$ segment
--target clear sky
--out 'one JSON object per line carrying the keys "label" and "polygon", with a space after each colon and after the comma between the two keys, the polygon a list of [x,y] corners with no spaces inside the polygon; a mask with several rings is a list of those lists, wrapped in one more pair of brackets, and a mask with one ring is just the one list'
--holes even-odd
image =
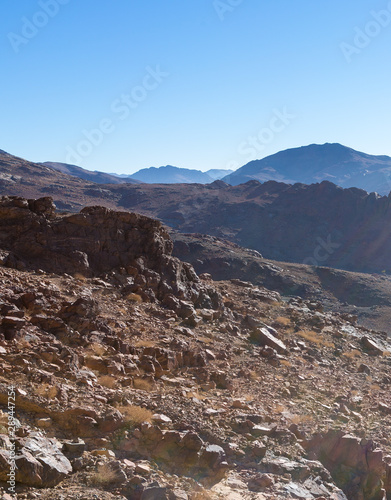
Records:
{"label": "clear sky", "polygon": [[53,161],[75,163],[85,168],[120,173],[132,173],[141,168],[170,164],[181,167],[201,169],[239,167],[253,159],[263,157],[283,149],[315,143],[337,142],[371,154],[391,154],[391,101],[390,94],[391,2],[382,0],[294,0],[3,0],[0,27],[0,138],[0,149],[33,161]]}

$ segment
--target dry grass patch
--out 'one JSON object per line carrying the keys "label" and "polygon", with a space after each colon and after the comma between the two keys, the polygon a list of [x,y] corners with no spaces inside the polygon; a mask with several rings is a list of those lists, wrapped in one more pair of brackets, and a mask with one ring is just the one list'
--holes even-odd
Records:
{"label": "dry grass patch", "polygon": [[98,466],[97,470],[91,478],[92,484],[97,485],[105,485],[110,484],[115,482],[117,478],[116,472],[111,468],[109,464],[102,464]]}
{"label": "dry grass patch", "polygon": [[151,392],[155,390],[156,387],[154,383],[148,380],[140,378],[135,378],[133,382],[133,385],[135,389],[142,390],[147,392]]}
{"label": "dry grass patch", "polygon": [[311,330],[302,330],[298,332],[295,334],[307,341],[322,346],[333,348],[334,346],[333,342],[328,341],[322,337],[322,336],[315,332]]}
{"label": "dry grass patch", "polygon": [[358,350],[356,349],[354,349],[348,352],[344,353],[343,352],[343,356],[349,359],[353,359],[357,357],[360,357],[362,353]]}
{"label": "dry grass patch", "polygon": [[254,396],[249,394],[244,394],[243,397],[246,402],[253,402],[254,400]]}
{"label": "dry grass patch", "polygon": [[208,337],[203,336],[199,336],[201,337],[198,337],[197,341],[207,344],[211,344],[213,341],[213,339]]}
{"label": "dry grass patch", "polygon": [[84,283],[84,282],[88,281],[87,280],[86,276],[78,272],[73,275],[74,279],[78,280]]}
{"label": "dry grass patch", "polygon": [[283,326],[287,326],[291,325],[291,320],[290,318],[279,316],[281,317],[277,317],[275,321],[276,322],[281,325]]}
{"label": "dry grass patch", "polygon": [[295,414],[290,417],[290,419],[292,423],[297,425],[302,424],[306,424],[310,423],[314,421],[314,417],[311,415],[306,414],[306,415]]}
{"label": "dry grass patch", "polygon": [[285,410],[286,412],[286,410],[285,406],[281,405],[282,404],[277,404],[274,408],[274,413],[276,413],[280,414],[284,412]]}
{"label": "dry grass patch", "polygon": [[198,386],[195,390],[191,391],[186,393],[186,398],[190,399],[195,398],[199,400],[202,400],[207,399],[207,396],[200,393]]}
{"label": "dry grass patch", "polygon": [[98,383],[103,386],[110,389],[115,389],[117,385],[117,379],[111,376],[108,375],[104,375],[98,378]]}
{"label": "dry grass patch", "polygon": [[124,297],[129,301],[134,304],[141,304],[143,301],[142,297],[138,294],[134,293],[130,293]]}
{"label": "dry grass patch", "polygon": [[39,396],[44,397],[51,400],[57,397],[59,390],[57,387],[44,383],[36,387],[34,392]]}
{"label": "dry grass patch", "polygon": [[124,417],[125,423],[133,425],[138,425],[144,422],[151,422],[153,414],[153,412],[145,408],[135,405],[131,405],[127,406],[121,406],[116,408],[121,412]]}
{"label": "dry grass patch", "polygon": [[93,352],[94,354],[98,356],[102,356],[106,355],[108,350],[107,347],[101,344],[94,342],[96,343],[92,343],[89,347],[89,350]]}
{"label": "dry grass patch", "polygon": [[261,374],[256,371],[252,370],[249,374],[249,378],[254,381],[257,381],[261,379]]}
{"label": "dry grass patch", "polygon": [[154,347],[156,346],[156,342],[151,341],[147,340],[139,340],[133,345],[136,347],[146,347],[144,348]]}

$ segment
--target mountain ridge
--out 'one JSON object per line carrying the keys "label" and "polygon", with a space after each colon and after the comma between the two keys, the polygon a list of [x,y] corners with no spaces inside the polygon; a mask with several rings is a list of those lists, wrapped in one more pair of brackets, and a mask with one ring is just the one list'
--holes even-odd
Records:
{"label": "mountain ridge", "polygon": [[[82,179],[100,184],[140,183],[159,184],[192,183],[209,184],[217,180],[222,180],[228,184],[235,185],[243,184],[251,180],[262,182],[273,180],[290,184],[300,183],[311,184],[328,180],[344,188],[355,187],[370,192],[376,192],[382,195],[387,195],[391,190],[391,157],[384,155],[372,155],[355,150],[337,143],[326,143],[324,144],[314,144],[284,150],[259,160],[253,160],[234,171],[219,169],[211,169],[205,172],[200,170],[177,167],[170,165],[145,168],[129,175],[87,170],[79,166],[56,162],[44,162],[43,165]],[[12,156],[2,150],[2,154]]]}

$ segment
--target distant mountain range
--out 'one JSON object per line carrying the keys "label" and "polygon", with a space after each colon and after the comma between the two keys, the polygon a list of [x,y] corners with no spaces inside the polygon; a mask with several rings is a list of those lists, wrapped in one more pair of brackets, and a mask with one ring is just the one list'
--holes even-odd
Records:
{"label": "distant mountain range", "polygon": [[142,169],[133,174],[128,175],[86,170],[80,167],[63,163],[47,162],[43,164],[58,171],[100,184],[144,183],[153,184],[164,184],[191,183],[208,184],[220,179],[231,185],[239,185],[251,180],[256,180],[262,183],[271,180],[292,184],[298,183],[311,184],[327,180],[345,188],[356,187],[369,192],[376,192],[382,195],[387,195],[391,190],[391,157],[370,155],[336,143],[332,144],[327,143],[322,145],[315,144],[286,150],[259,160],[254,160],[235,171],[220,169],[212,169],[204,172],[200,170],[181,168],[169,165],[157,168],[153,167]]}
{"label": "distant mountain range", "polygon": [[290,184],[298,183],[310,184],[327,180],[345,188],[355,187],[385,195],[391,191],[391,156],[375,156],[356,151],[337,143],[333,144],[328,143],[323,145],[312,145],[286,150],[259,160],[254,160],[222,179],[230,185],[238,185],[251,180],[262,182],[273,180]]}
{"label": "distant mountain range", "polygon": [[232,172],[233,171],[213,169],[206,172],[203,172],[199,170],[174,167],[175,166],[168,165],[157,168],[153,167],[142,169],[131,175],[130,177],[146,183],[161,184],[192,183],[208,184]]}
{"label": "distant mountain range", "polygon": [[98,171],[89,171],[78,166],[64,163],[54,162],[45,162],[42,164],[61,172],[100,184],[145,183],[159,184],[192,183],[208,184],[233,172],[232,170],[216,169],[212,169],[206,172],[203,172],[199,170],[175,167],[170,165],[157,168],[153,167],[142,169],[133,174],[128,175],[126,174],[106,173]]}

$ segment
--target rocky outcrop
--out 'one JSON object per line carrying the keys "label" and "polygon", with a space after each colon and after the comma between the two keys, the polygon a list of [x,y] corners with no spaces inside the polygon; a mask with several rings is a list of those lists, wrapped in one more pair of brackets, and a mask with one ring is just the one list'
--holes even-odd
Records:
{"label": "rocky outcrop", "polygon": [[316,453],[320,460],[330,472],[337,485],[343,489],[349,499],[354,500],[383,500],[385,493],[383,479],[385,475],[386,469],[381,449],[377,448],[373,441],[359,438],[349,434],[345,434],[341,431],[330,431],[325,435],[315,435],[306,445],[306,449]]}
{"label": "rocky outcrop", "polygon": [[[39,269],[48,272],[74,274],[78,273],[85,276],[109,275],[123,285],[123,294],[140,294],[143,299],[151,301],[174,297],[171,301],[179,312],[184,309],[184,301],[189,301],[196,306],[217,309],[221,308],[221,299],[213,290],[203,285],[190,264],[183,263],[171,256],[173,245],[168,233],[159,221],[134,213],[118,212],[102,207],[86,207],[78,214],[60,217],[55,215],[55,207],[51,198],[44,198],[37,200],[28,200],[16,197],[3,197],[0,201],[0,238],[1,260],[4,265],[18,269]],[[191,307],[188,316],[192,314]]]}

